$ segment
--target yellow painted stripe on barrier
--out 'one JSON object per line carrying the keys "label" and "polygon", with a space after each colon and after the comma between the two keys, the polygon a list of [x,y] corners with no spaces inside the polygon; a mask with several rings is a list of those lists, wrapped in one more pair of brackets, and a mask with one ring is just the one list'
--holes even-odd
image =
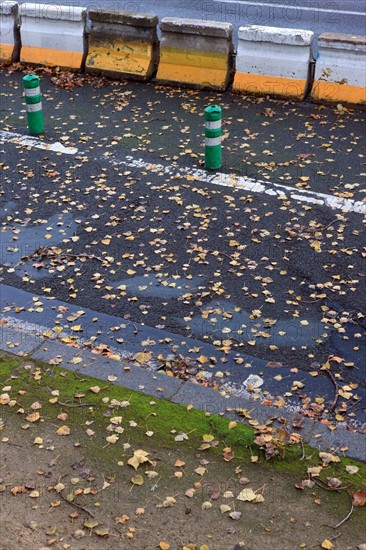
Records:
{"label": "yellow painted stripe on barrier", "polygon": [[11,61],[12,54],[14,49],[14,45],[2,44],[0,44],[0,60],[3,61]]}
{"label": "yellow painted stripe on barrier", "polygon": [[152,45],[141,41],[131,42],[115,41],[112,43],[107,43],[103,44],[99,43],[95,45],[92,42],[89,47],[89,52],[86,63],[86,67],[93,69],[97,69],[114,72],[129,73],[139,75],[147,74],[148,69],[152,58]]}
{"label": "yellow painted stripe on barrier", "polygon": [[156,79],[173,82],[199,85],[205,87],[215,87],[221,89],[225,89],[226,86],[227,70],[219,69],[213,69],[200,67],[196,67],[168,64],[160,62]]}
{"label": "yellow painted stripe on barrier", "polygon": [[288,97],[302,99],[304,96],[306,84],[306,80],[286,78],[256,74],[240,73],[236,72],[233,84],[233,90],[240,92],[248,92],[252,94],[270,94],[284,97]]}
{"label": "yellow painted stripe on barrier", "polygon": [[160,54],[160,61],[164,64],[180,65],[184,66],[215,69],[228,69],[228,54],[226,53],[204,51],[202,50],[185,50],[169,47],[161,47]]}
{"label": "yellow painted stripe on barrier", "polygon": [[314,81],[313,87],[311,95],[312,99],[319,101],[330,101],[328,102],[342,101],[350,103],[359,104],[366,103],[366,88],[344,84],[321,81]]}
{"label": "yellow painted stripe on barrier", "polygon": [[80,69],[82,63],[83,53],[52,49],[29,46],[22,46],[21,51],[21,61],[31,63],[43,65],[52,67],[57,66],[68,68]]}

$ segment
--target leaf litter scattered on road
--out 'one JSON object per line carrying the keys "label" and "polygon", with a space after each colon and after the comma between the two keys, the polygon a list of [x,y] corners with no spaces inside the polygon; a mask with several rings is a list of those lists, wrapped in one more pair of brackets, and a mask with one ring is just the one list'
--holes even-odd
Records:
{"label": "leaf litter scattered on road", "polygon": [[[255,196],[244,196],[235,189],[220,191],[202,186],[190,176],[174,179],[163,172],[125,170],[120,167],[108,168],[101,163],[90,166],[90,156],[81,154],[76,157],[76,163],[61,167],[48,156],[38,161],[38,172],[21,147],[17,147],[19,180],[30,195],[22,211],[6,215],[2,227],[11,233],[10,257],[28,227],[44,224],[44,237],[50,246],[35,247],[22,257],[21,265],[3,267],[2,272],[9,282],[20,284],[16,269],[22,267],[21,286],[49,297],[59,297],[82,306],[88,293],[87,282],[99,297],[99,305],[107,311],[123,312],[127,322],[152,320],[151,324],[162,329],[171,323],[171,306],[181,312],[184,324],[173,320],[174,330],[185,335],[195,335],[194,321],[198,317],[209,329],[206,336],[220,354],[220,362],[194,349],[194,358],[175,352],[167,357],[154,355],[154,344],[148,341],[130,360],[143,367],[155,359],[167,375],[191,379],[225,392],[228,378],[227,357],[233,351],[236,364],[250,369],[242,354],[265,354],[268,360],[264,379],[282,362],[283,349],[279,343],[287,334],[280,324],[283,319],[298,323],[304,331],[312,324],[315,310],[322,328],[311,340],[288,354],[290,364],[294,360],[314,377],[328,376],[334,387],[334,401],[326,403],[322,395],[310,401],[301,379],[281,395],[262,395],[263,402],[280,408],[295,395],[301,395],[301,413],[328,423],[332,430],[335,422],[344,423],[360,406],[357,383],[349,381],[348,374],[362,366],[362,339],[366,333],[360,291],[366,273],[354,269],[355,259],[366,254],[355,244],[362,234],[362,225],[351,226],[348,213],[329,214],[320,221],[311,207],[282,199],[279,208],[285,218],[281,224],[276,223],[271,205],[262,211]],[[352,118],[360,121],[362,116],[340,105],[333,110],[313,105],[310,115],[290,103],[273,102],[272,107],[263,107],[264,99],[235,100],[248,117],[248,108],[258,109],[259,131],[246,127],[244,117],[239,134],[227,104],[224,108],[226,132],[225,153],[230,160],[239,150],[245,153],[245,164],[231,166],[233,171],[252,170],[263,179],[283,181],[302,189],[317,188],[317,182],[330,178],[334,196],[350,198],[362,195],[363,172],[359,171],[354,182],[345,182],[336,158],[342,152],[351,158],[361,139],[354,133],[347,142],[338,131]],[[127,143],[132,152],[157,153],[168,162],[202,162],[202,155],[196,145],[200,132],[196,131],[193,117],[202,116],[203,101],[199,92],[175,90],[157,86],[142,109],[136,102],[136,91],[125,89],[128,84],[44,69],[41,74],[50,76],[56,92],[46,91],[47,101],[53,101],[56,113],[67,97],[59,94],[91,85],[106,92],[100,99],[101,112],[85,131],[77,113],[71,107],[66,135],[62,127],[51,129],[66,144],[95,148],[108,123],[122,122],[126,129],[111,136],[110,126],[101,142],[104,159],[116,154],[117,149]],[[257,443],[269,458],[283,453],[292,440],[288,429],[255,426]],[[67,320],[68,311],[59,311],[59,322],[50,333],[77,350],[86,345],[76,336],[83,333],[83,313]],[[65,211],[73,213],[77,229],[71,237],[57,235],[40,209],[43,199],[51,214]],[[290,114],[298,118],[294,143],[277,152],[275,136]],[[352,358],[324,353],[324,345],[330,332],[353,343]],[[119,359],[114,344],[123,345],[123,331],[109,331],[115,334],[113,345],[94,339],[85,346],[103,356]],[[184,288],[172,298],[160,300],[160,316],[152,313],[156,298],[150,296],[152,281],[165,289]],[[122,435],[112,427],[103,444],[119,446]],[[312,145],[317,131],[329,126],[329,138],[320,145]],[[169,149],[166,138],[175,134],[177,121],[180,126],[177,150]],[[180,101],[179,111],[170,113],[162,103],[169,98]],[[231,318],[248,311],[248,319],[232,329]],[[42,300],[36,300],[28,310],[41,316],[44,310]],[[269,248],[282,246],[282,262],[270,257]],[[36,424],[40,420],[41,412],[32,410],[27,413],[28,422]],[[7,312],[21,314],[23,309],[15,304],[3,311],[5,326]],[[147,281],[131,291],[131,282],[139,274]],[[255,399],[260,396],[260,387],[250,384],[249,389]],[[287,290],[286,296],[277,296],[276,289],[285,282]],[[32,269],[56,279],[35,279]],[[314,262],[322,264],[315,280],[312,272]],[[223,223],[222,233],[216,232],[220,212]],[[162,220],[172,217],[169,233]],[[99,205],[89,216],[90,200]],[[207,265],[211,271],[210,278],[201,277]],[[224,461],[230,461],[231,449],[223,452]],[[1,166],[6,177],[10,166],[5,161]],[[9,76],[24,67],[16,66],[9,69]],[[200,280],[197,286],[186,284],[198,276]],[[144,129],[136,134],[131,123],[139,125]],[[68,426],[62,424],[58,429],[66,436]],[[177,441],[184,441],[189,435],[182,433]],[[187,124],[181,127],[182,113],[186,118]],[[141,177],[153,180],[141,185]],[[157,143],[152,145],[151,128]],[[122,273],[125,281],[116,286]],[[198,465],[203,477],[205,465]],[[303,262],[296,261],[295,256],[303,256]],[[10,198],[11,185],[4,195]],[[255,422],[247,412],[243,417]],[[158,117],[151,122],[151,112]],[[353,497],[357,504],[363,498]]]}

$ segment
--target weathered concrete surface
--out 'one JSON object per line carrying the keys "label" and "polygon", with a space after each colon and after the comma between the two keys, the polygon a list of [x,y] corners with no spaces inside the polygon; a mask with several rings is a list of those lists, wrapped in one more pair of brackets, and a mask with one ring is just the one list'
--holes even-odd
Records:
{"label": "weathered concrete surface", "polygon": [[20,59],[23,62],[52,67],[59,66],[63,68],[78,69],[82,67],[84,55],[84,37],[86,18],[86,9],[73,6],[51,5],[45,5],[37,3],[25,3],[20,5],[19,11],[21,20],[21,37],[22,45]]}
{"label": "weathered concrete surface", "polygon": [[156,15],[125,12],[110,10],[101,11],[92,9],[89,13],[91,24],[89,39],[88,55],[86,61],[86,68],[87,72],[99,73],[118,78],[130,78],[138,80],[146,80],[152,77],[156,71],[158,59],[158,46],[157,27],[158,19]]}
{"label": "weathered concrete surface", "polygon": [[234,91],[258,95],[269,95],[300,100],[304,99],[307,91],[309,80],[309,70],[312,53],[313,31],[259,26],[253,25],[239,28],[239,43],[236,61],[236,71],[233,86]]}
{"label": "weathered concrete surface", "polygon": [[319,38],[318,42],[319,52],[315,70],[315,78],[311,94],[312,99],[315,101],[345,102],[355,104],[366,104],[366,37],[362,36],[330,33],[323,33]]}
{"label": "weathered concrete surface", "polygon": [[206,88],[225,90],[230,82],[233,62],[232,25],[218,22],[204,22],[197,20],[170,18],[166,18],[161,21],[160,27],[162,32],[160,49],[161,53],[157,77],[160,82],[181,85],[189,85],[193,87]]}
{"label": "weathered concrete surface", "polygon": [[19,7],[17,2],[8,0],[0,3],[0,62],[15,62],[19,60],[20,46],[20,36],[18,26],[18,9]]}

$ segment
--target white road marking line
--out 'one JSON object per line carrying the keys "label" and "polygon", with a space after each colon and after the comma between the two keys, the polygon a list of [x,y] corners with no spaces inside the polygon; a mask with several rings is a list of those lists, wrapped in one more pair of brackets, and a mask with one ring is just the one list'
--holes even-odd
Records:
{"label": "white road marking line", "polygon": [[[161,172],[172,177],[186,178],[190,181],[199,181],[203,183],[236,188],[255,193],[261,193],[277,197],[284,200],[291,199],[303,202],[327,206],[333,209],[338,209],[344,211],[366,214],[366,203],[308,190],[299,191],[285,185],[251,178],[218,172],[212,173],[202,169],[193,169],[188,167],[168,166],[146,162],[142,159],[135,159],[128,155],[124,161],[111,158],[106,159],[114,165],[124,165],[131,168],[145,169],[157,173]],[[11,132],[0,130],[0,140],[13,143],[66,154],[76,154],[78,148],[66,148],[60,142],[50,143],[45,143],[38,138],[34,138]]]}
{"label": "white road marking line", "polygon": [[213,0],[214,2],[219,3],[225,3],[246,5],[264,7],[270,7],[280,9],[312,11],[324,13],[330,13],[336,15],[345,15],[366,16],[366,12],[346,11],[334,9],[330,9],[315,7],[309,7],[286,5],[278,4],[262,2],[254,2],[243,0]]}
{"label": "white road marking line", "polygon": [[52,143],[48,143],[43,141],[36,137],[25,136],[17,133],[8,131],[0,130],[0,141],[5,142],[9,142],[29,147],[32,147],[44,150],[56,152],[64,154],[75,155],[78,151],[78,149],[73,147],[66,147],[59,142]]}
{"label": "white road marking line", "polygon": [[123,161],[110,158],[109,161],[116,165],[123,165],[130,168],[144,169],[154,173],[162,173],[172,177],[185,178],[191,181],[198,181],[203,183],[236,188],[255,193],[261,193],[277,197],[284,200],[291,199],[311,204],[323,205],[332,208],[348,212],[352,212],[366,214],[366,203],[362,202],[308,190],[297,190],[285,185],[236,175],[217,172],[213,173],[208,172],[202,169],[194,169],[186,167],[168,166],[146,162],[142,159],[137,159],[129,156]]}

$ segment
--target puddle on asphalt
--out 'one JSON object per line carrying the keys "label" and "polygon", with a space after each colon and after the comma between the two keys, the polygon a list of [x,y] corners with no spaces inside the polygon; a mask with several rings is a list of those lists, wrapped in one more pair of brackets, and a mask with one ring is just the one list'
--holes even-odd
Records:
{"label": "puddle on asphalt", "polygon": [[19,265],[22,258],[30,255],[36,251],[39,247],[50,247],[59,245],[64,239],[68,239],[75,233],[77,226],[70,214],[58,214],[53,216],[48,220],[38,225],[23,225],[16,223],[12,223],[8,227],[3,227],[0,235],[1,241],[1,263],[8,267],[13,267],[17,276],[22,277],[26,275],[34,279],[39,279],[52,276],[48,269],[38,269],[32,265],[37,262],[37,257],[31,258],[23,264]]}
{"label": "puddle on asphalt", "polygon": [[145,276],[138,276],[118,281],[113,283],[114,289],[119,289],[125,291],[130,294],[142,296],[146,295],[162,299],[177,298],[184,296],[185,294],[197,292],[200,285],[204,281],[204,277],[192,277],[191,279],[178,276],[166,276],[163,274],[149,274]]}
{"label": "puddle on asphalt", "polygon": [[[275,345],[279,347],[289,347],[314,346],[317,339],[325,340],[328,336],[329,329],[320,322],[312,319],[274,319],[261,317],[259,311],[258,316],[253,316],[251,312],[241,310],[234,304],[228,301],[214,301],[203,308],[204,319],[202,316],[195,316],[187,323],[195,337],[201,339],[208,335],[217,339],[232,339],[237,342],[242,343],[254,342],[252,345]],[[183,319],[175,318],[177,322],[183,323]]]}

